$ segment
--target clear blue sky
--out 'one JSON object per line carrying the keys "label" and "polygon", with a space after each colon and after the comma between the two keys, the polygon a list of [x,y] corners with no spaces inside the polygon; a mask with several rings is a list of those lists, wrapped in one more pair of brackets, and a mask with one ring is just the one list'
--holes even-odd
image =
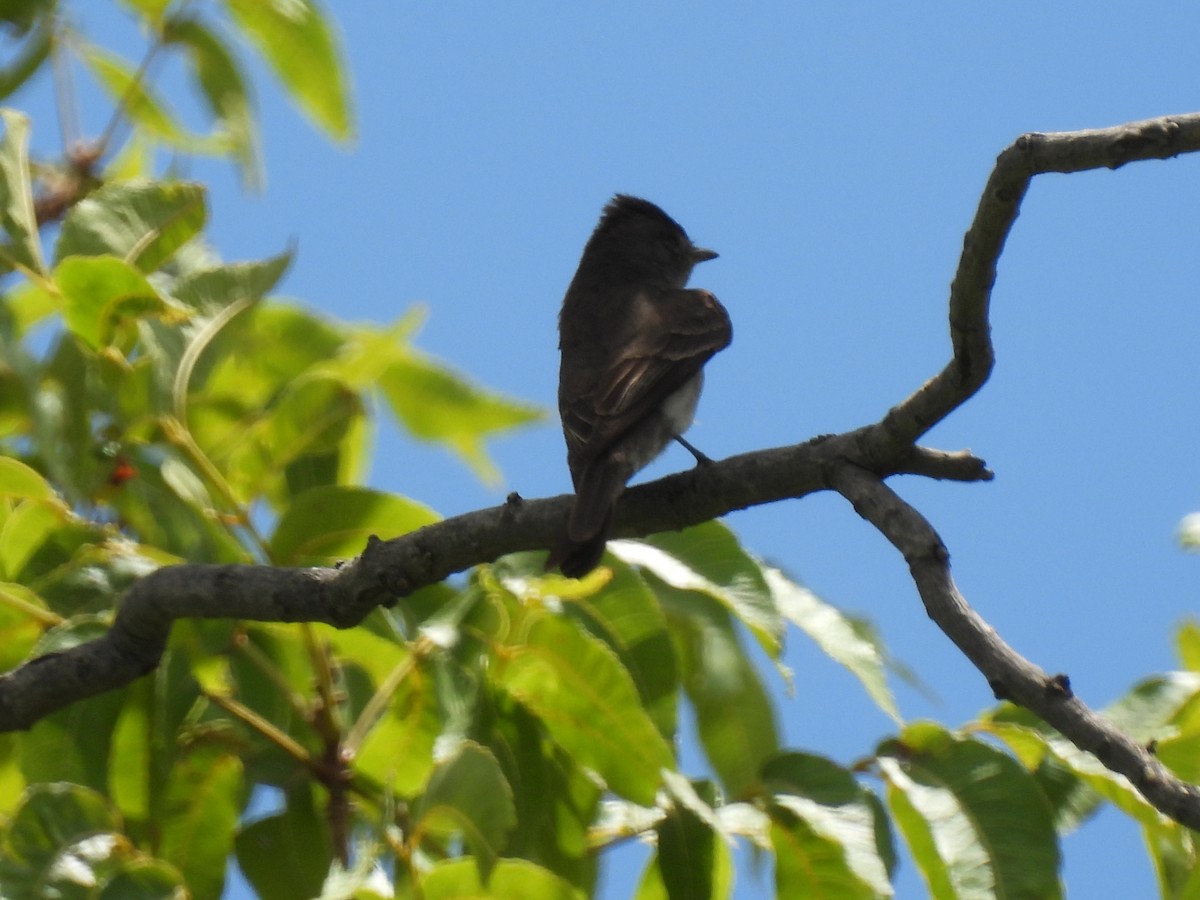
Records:
{"label": "clear blue sky", "polygon": [[[260,78],[268,188],[262,197],[243,196],[230,170],[200,163],[192,171],[213,184],[211,237],[226,259],[264,257],[297,240],[299,253],[283,292],[342,318],[385,322],[419,301],[430,310],[419,344],[488,385],[552,409],[556,386],[557,307],[602,204],[617,190],[652,198],[722,257],[697,269],[692,284],[713,290],[732,314],[734,344],[712,362],[692,440],[714,458],[871,423],[942,367],[950,355],[945,301],[963,237],[995,155],[1021,133],[1105,126],[1158,115],[1200,110],[1200,6],[1176,3],[1129,7],[1077,3],[933,4],[571,4],[336,4],[356,87],[360,137],[348,152],[330,147]],[[1114,701],[1144,675],[1172,667],[1171,629],[1196,608],[1200,560],[1178,550],[1173,533],[1181,516],[1200,507],[1195,401],[1200,339],[1195,240],[1200,231],[1200,157],[1034,181],[999,268],[992,316],[998,366],[982,393],[927,438],[934,447],[975,450],[997,473],[990,485],[894,481],[943,534],[962,592],[1014,647],[1050,672],[1067,672],[1080,696],[1095,707]],[[900,557],[837,496],[817,496],[729,517],[745,544],[839,606],[873,618],[893,652],[938,693],[936,702],[897,684],[903,715],[960,724],[993,702],[986,683],[926,617]],[[485,489],[457,462],[384,428],[372,484],[412,495],[448,516],[499,502],[508,489],[535,498],[569,489],[559,424],[552,418],[493,443],[506,485]],[[786,659],[796,672],[796,696],[776,698],[787,742],[850,763],[891,729],[851,678],[793,633]],[[1065,841],[1065,881],[1072,897],[1150,897],[1157,892],[1138,831],[1110,813]],[[606,897],[627,897],[641,861],[625,856],[613,868]],[[96,33],[126,33],[113,7],[79,3]],[[52,114],[34,104],[39,144],[56,140]],[[923,885],[906,859],[898,896],[923,896]],[[690,465],[687,454],[672,450],[646,476]],[[761,894],[743,867],[738,897]]]}

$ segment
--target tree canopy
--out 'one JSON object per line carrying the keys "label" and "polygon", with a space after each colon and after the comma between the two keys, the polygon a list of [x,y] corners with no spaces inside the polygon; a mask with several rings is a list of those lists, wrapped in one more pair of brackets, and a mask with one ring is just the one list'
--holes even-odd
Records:
{"label": "tree canopy", "polygon": [[[502,506],[444,519],[422,502],[418,475],[408,495],[365,486],[380,418],[462,461],[478,479],[496,476],[487,441],[542,417],[537,407],[487,388],[418,346],[419,311],[380,326],[343,322],[278,294],[298,250],[228,263],[209,239],[209,188],[178,173],[177,160],[200,155],[227,160],[248,188],[264,179],[250,68],[265,65],[298,110],[332,141],[348,141],[357,129],[346,62],[332,15],[315,2],[123,2],[147,32],[146,56],[133,62],[89,41],[68,4],[15,0],[0,5],[9,53],[0,69],[0,98],[12,103],[29,79],[54,77],[66,124],[74,120],[71,67],[80,65],[111,98],[111,118],[99,133],[66,133],[60,157],[31,158],[29,117],[13,106],[0,112],[0,671],[0,883],[6,896],[221,897],[232,859],[259,897],[591,897],[614,848],[636,838],[654,846],[637,897],[729,897],[738,846],[770,858],[777,896],[889,897],[902,851],[937,897],[1060,897],[1060,838],[1109,803],[1142,828],[1165,897],[1196,892],[1197,757],[1200,627],[1185,624],[1176,637],[1181,671],[1146,679],[1099,717],[1073,696],[1069,680],[1025,663],[964,603],[934,527],[884,483],[896,473],[971,483],[992,477],[981,458],[918,443],[987,381],[994,361],[988,307],[998,259],[1032,179],[1200,150],[1200,115],[1176,116],[1089,132],[1021,136],[1000,155],[971,224],[949,300],[952,358],[877,422],[791,446],[753,451],[631,489],[622,501],[605,565],[580,581],[542,572],[545,551],[566,510],[565,498],[510,497]],[[870,623],[841,611],[747,549],[718,517],[736,509],[831,490],[842,495],[903,554],[928,613],[990,682],[999,704],[962,727],[902,719],[893,694],[894,665]],[[850,765],[783,741],[766,680],[790,680],[781,652],[788,630],[799,630],[854,677],[896,730]],[[201,101],[207,128],[191,127],[153,78],[165,57],[178,60]],[[681,764],[680,743],[693,722],[702,770]]]}

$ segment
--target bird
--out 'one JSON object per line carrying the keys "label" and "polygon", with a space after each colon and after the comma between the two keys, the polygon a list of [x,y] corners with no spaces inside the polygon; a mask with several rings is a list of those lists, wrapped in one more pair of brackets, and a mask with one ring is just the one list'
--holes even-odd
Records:
{"label": "bird", "polygon": [[699,464],[709,460],[681,437],[693,420],[701,390],[705,363],[732,342],[732,324],[726,310],[710,291],[685,287],[695,265],[717,257],[717,252],[695,245],[682,227],[653,202],[626,194],[617,194],[604,208],[565,295],[558,320],[560,361],[558,403],[567,450],[567,459],[575,493],[565,527],[546,560],[547,571],[557,568],[568,577],[583,577],[601,562],[616,504],[628,480],[676,439],[694,454]]}

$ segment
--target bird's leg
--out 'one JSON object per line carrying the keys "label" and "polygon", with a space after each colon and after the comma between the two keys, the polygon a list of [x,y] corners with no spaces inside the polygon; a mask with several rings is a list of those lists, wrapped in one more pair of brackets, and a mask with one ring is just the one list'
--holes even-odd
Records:
{"label": "bird's leg", "polygon": [[675,435],[674,438],[677,442],[692,454],[695,459],[698,466],[711,465],[713,462],[709,457],[699,450],[684,438],[680,435]]}

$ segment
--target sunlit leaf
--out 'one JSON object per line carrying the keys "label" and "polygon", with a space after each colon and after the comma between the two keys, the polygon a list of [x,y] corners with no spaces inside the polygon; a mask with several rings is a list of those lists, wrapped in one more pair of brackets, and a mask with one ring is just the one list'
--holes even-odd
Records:
{"label": "sunlit leaf", "polygon": [[321,564],[353,557],[361,553],[369,536],[375,535],[384,540],[415,530],[438,520],[437,515],[422,505],[401,496],[359,487],[328,486],[315,488],[298,496],[283,513],[270,541],[271,558],[280,565]]}
{"label": "sunlit leaf", "polygon": [[175,280],[171,287],[171,296],[194,309],[211,314],[234,304],[252,303],[260,299],[276,286],[292,262],[293,254],[289,251],[261,260],[233,263],[193,271]]}
{"label": "sunlit leaf", "polygon": [[0,457],[0,497],[15,498],[30,498],[44,500],[51,500],[55,498],[53,488],[38,472],[20,461],[6,457]]}
{"label": "sunlit leaf", "polygon": [[199,745],[174,762],[167,782],[162,816],[158,825],[160,836],[158,854],[182,872],[193,894],[199,897],[219,897],[225,881],[225,863],[233,849],[234,835],[241,806],[242,766],[240,759],[223,747]]}
{"label": "sunlit leaf", "polygon": [[27,281],[15,286],[5,297],[5,305],[11,317],[13,329],[16,336],[22,336],[32,327],[57,311],[59,307],[59,298],[49,290],[44,282]]}
{"label": "sunlit leaf", "polygon": [[544,553],[523,553],[506,557],[494,563],[493,570],[509,588],[519,595],[532,584],[535,591],[556,594],[563,600],[566,612],[614,650],[635,681],[644,705],[665,738],[672,739],[675,733],[677,697],[680,683],[678,664],[664,615],[655,595],[636,571],[619,562],[610,565],[611,577],[597,581],[566,579],[543,572]]}
{"label": "sunlit leaf", "polygon": [[80,59],[86,64],[98,82],[131,121],[161,141],[191,152],[222,152],[223,146],[221,142],[192,133],[180,123],[133,65],[115,54],[91,44],[80,42],[77,47]]}
{"label": "sunlit leaf", "polygon": [[0,576],[12,580],[20,580],[28,563],[45,544],[57,536],[68,522],[69,513],[60,501],[46,501],[28,500],[18,504],[0,526]]}
{"label": "sunlit leaf", "polygon": [[540,410],[475,386],[458,374],[409,348],[391,363],[379,379],[379,387],[394,413],[411,433],[420,439],[444,443],[468,463],[478,476],[490,483],[498,481],[498,473],[486,454],[483,442],[486,437],[540,419],[543,415]]}
{"label": "sunlit leaf", "polygon": [[[37,26],[24,40],[21,46],[6,65],[0,67],[0,101],[12,94],[28,81],[42,66],[48,58],[53,34],[53,16],[45,15],[37,22]],[[42,7],[42,4],[29,3],[30,8]]]}
{"label": "sunlit leaf", "polygon": [[1103,710],[1105,718],[1136,740],[1146,741],[1162,737],[1164,727],[1200,694],[1200,672],[1171,672],[1165,674],[1148,677],[1137,683],[1132,690]]}
{"label": "sunlit leaf", "polygon": [[505,852],[509,857],[534,858],[576,886],[589,891],[595,887],[599,862],[588,832],[597,816],[602,789],[588,771],[546,736],[542,723],[521,704],[502,701],[498,706],[499,715],[491,717],[490,730],[479,733],[479,738],[496,756],[508,782],[512,786],[517,825],[509,835]]}
{"label": "sunlit leaf", "polygon": [[[109,748],[124,695],[124,691],[110,691],[72,704],[38,721],[22,738],[20,746],[22,771],[28,783],[68,781],[103,791],[107,789]],[[102,633],[100,623],[90,618],[80,617],[46,633],[34,652],[39,655],[50,649],[59,649],[99,637]]]}
{"label": "sunlit leaf", "polygon": [[55,248],[55,260],[60,261],[70,256],[116,255],[144,272],[156,271],[185,243],[200,232],[207,219],[205,187],[197,183],[150,181],[133,181],[107,185],[94,192],[73,207],[64,221]]}
{"label": "sunlit leaf", "polygon": [[1176,650],[1182,665],[1191,672],[1200,672],[1200,622],[1193,618],[1188,618],[1178,626],[1175,638]]}
{"label": "sunlit leaf", "polygon": [[651,806],[661,779],[661,770],[673,767],[673,754],[641,705],[633,680],[607,645],[581,631],[578,625],[550,615],[535,616],[521,642],[503,649],[495,680],[502,688],[543,720],[552,737],[580,763],[595,770],[615,793],[641,804]]}
{"label": "sunlit leaf", "polygon": [[435,865],[422,880],[422,889],[425,900],[462,900],[469,897],[473,900],[511,900],[516,897],[525,900],[584,900],[585,894],[548,870],[526,860],[501,860],[496,866],[485,885],[474,862],[469,859],[443,861]]}
{"label": "sunlit leaf", "polygon": [[148,314],[160,314],[168,310],[165,301],[139,271],[118,258],[105,257],[67,257],[56,267],[54,278],[64,298],[64,320],[73,333],[95,351],[112,343],[123,320],[133,319]]}
{"label": "sunlit leaf", "polygon": [[168,42],[180,44],[187,49],[193,72],[211,111],[228,135],[232,152],[238,164],[245,184],[253,188],[261,185],[263,177],[254,112],[248,88],[236,59],[219,35],[194,17],[171,18],[165,33]]}
{"label": "sunlit leaf", "polygon": [[166,10],[171,4],[172,0],[120,0],[122,5],[140,15],[151,24],[157,24],[161,21]]}
{"label": "sunlit leaf", "polygon": [[1200,551],[1200,513],[1193,513],[1189,514],[1182,519],[1178,528],[1178,539],[1183,549],[1192,552]]}
{"label": "sunlit leaf", "polygon": [[[1095,756],[1079,749],[1023,709],[1006,709],[1004,714],[984,719],[988,731],[1005,741],[1032,772],[1051,809],[1056,829],[1063,834],[1069,833],[1095,814],[1105,799],[1145,827],[1158,828],[1170,821],[1149,804],[1124,776],[1105,767]],[[1030,767],[1030,759],[1036,759],[1036,767]]]}
{"label": "sunlit leaf", "polygon": [[478,864],[482,878],[486,882],[504,846],[508,834],[517,823],[511,787],[505,779],[495,758],[487,749],[469,741],[464,741],[451,757],[436,767],[415,810],[413,827],[416,835],[426,832],[445,835],[460,834]]}
{"label": "sunlit leaf", "polygon": [[[59,892],[77,885],[80,875],[96,880],[95,869],[115,854],[128,854],[129,844],[120,834],[120,822],[100,793],[79,785],[63,783],[33,784],[27,789],[0,845],[0,882],[6,896],[45,897],[78,896]],[[10,892],[19,886],[25,887],[26,893]]]}
{"label": "sunlit leaf", "polygon": [[[224,463],[242,450],[247,430],[255,424],[286,385],[304,373],[325,364],[343,346],[339,328],[311,312],[277,303],[254,305],[233,319],[205,348],[190,382],[189,424],[199,445],[216,461]],[[232,273],[207,277],[197,274],[198,285],[190,282],[179,298],[188,304],[199,303],[211,312],[225,307],[220,296],[226,279],[232,280]],[[239,284],[247,303],[254,299],[253,290],[269,281],[270,269],[264,268],[247,271]],[[260,352],[265,345],[273,348],[271,353]]]}
{"label": "sunlit leaf", "polygon": [[883,651],[874,635],[864,631],[856,622],[806,588],[788,579],[776,568],[764,568],[764,575],[784,616],[811,637],[826,654],[844,666],[861,682],[877,705],[899,724],[901,718],[887,682]]}
{"label": "sunlit leaf", "polygon": [[0,673],[13,669],[27,657],[45,629],[59,619],[46,608],[44,603],[34,591],[24,585],[4,582],[0,582]]}
{"label": "sunlit leaf", "polygon": [[849,771],[822,757],[793,751],[774,756],[764,765],[762,777],[770,798],[771,834],[776,854],[776,882],[778,896],[837,896],[870,898],[891,895],[889,863],[894,864],[894,852],[886,817]]}
{"label": "sunlit leaf", "polygon": [[639,899],[653,896],[655,875],[661,880],[664,895],[672,900],[691,898],[702,900],[728,896],[732,872],[729,847],[716,829],[717,823],[711,808],[719,800],[715,786],[708,782],[698,782],[688,787],[694,788],[694,795],[685,803],[677,797],[656,827],[657,853],[648,870],[638,894]]}
{"label": "sunlit leaf", "polygon": [[291,792],[284,812],[257,820],[242,828],[235,839],[237,862],[260,900],[293,900],[304,897],[314,897],[319,894],[333,857],[324,821],[314,806],[309,790],[305,787]]}
{"label": "sunlit leaf", "polygon": [[[12,814],[20,803],[26,782],[19,765],[19,755],[17,747],[20,735],[10,732],[5,734],[0,734],[0,820],[10,823]],[[0,830],[0,847],[3,846],[4,838],[2,830]]]}
{"label": "sunlit leaf", "polygon": [[345,141],[353,137],[354,128],[347,68],[342,57],[336,29],[314,0],[224,0],[233,18],[266,59],[300,108],[319,126],[335,139]]}
{"label": "sunlit leaf", "polygon": [[141,858],[134,858],[123,864],[106,882],[103,889],[96,895],[98,900],[178,900],[190,886],[185,886],[182,876],[172,867],[163,861]]}
{"label": "sunlit leaf", "polygon": [[0,225],[10,241],[6,244],[0,244],[0,272],[4,271],[5,265],[21,267],[31,272],[41,272],[43,268],[39,238],[30,180],[28,153],[29,119],[24,115],[12,110],[0,109],[0,118],[4,126],[4,134],[0,141]]}
{"label": "sunlit leaf", "polygon": [[751,632],[772,659],[779,659],[785,626],[783,617],[758,562],[742,549],[735,535],[722,523],[713,521],[674,532],[656,534],[642,541],[614,541],[609,543],[609,550],[629,564],[648,569],[660,580],[677,589],[707,594],[728,608]]}
{"label": "sunlit leaf", "polygon": [[771,703],[758,672],[741,641],[735,622],[727,607],[712,598],[710,594],[679,590],[660,584],[655,589],[666,612],[679,654],[685,691],[693,707],[701,743],[728,796],[737,799],[757,784],[761,763],[778,748],[778,732]]}
{"label": "sunlit leaf", "polygon": [[371,778],[377,785],[387,785],[403,796],[415,795],[426,780],[434,764],[434,748],[443,728],[435,685],[429,674],[416,665],[393,693],[382,716],[370,729],[355,760],[355,770]]}
{"label": "sunlit leaf", "polygon": [[1061,897],[1059,849],[1048,805],[1029,773],[1010,757],[986,743],[956,737],[930,722],[909,726],[896,742],[883,745],[878,761],[886,782],[889,807],[934,898]]}

